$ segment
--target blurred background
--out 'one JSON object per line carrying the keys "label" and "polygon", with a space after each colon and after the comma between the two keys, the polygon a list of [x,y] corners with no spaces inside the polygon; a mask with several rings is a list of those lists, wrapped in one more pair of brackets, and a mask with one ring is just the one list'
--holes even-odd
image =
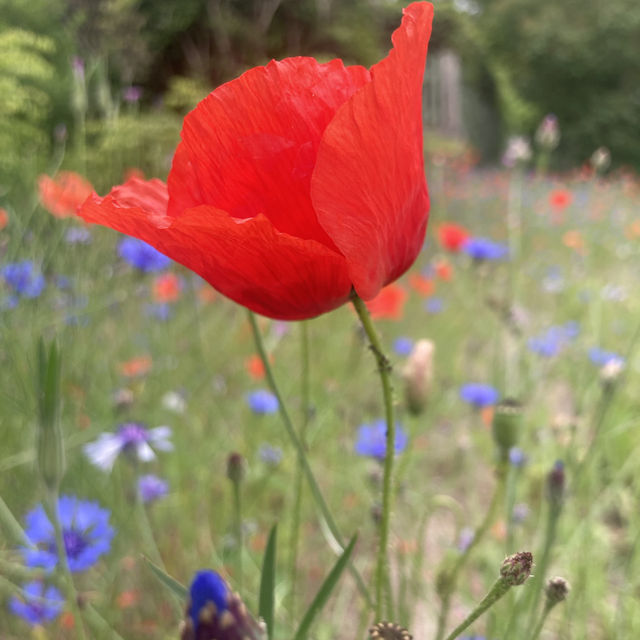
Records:
{"label": "blurred background", "polygon": [[[165,178],[179,133],[182,116],[215,86],[268,59],[302,54],[325,59],[341,57],[349,64],[372,65],[390,49],[390,36],[405,0],[43,0],[0,0],[0,199],[18,205],[21,194],[31,194],[36,175],[57,168],[64,154],[64,166],[84,172],[101,191],[122,180],[121,166],[137,167],[147,174]],[[640,4],[635,0],[445,0],[437,1],[425,83],[426,151],[437,156],[454,156],[480,163],[497,163],[509,135],[532,135],[545,114],[556,114],[563,137],[553,157],[553,171],[582,165],[598,146],[609,148],[614,166],[640,167]]]}

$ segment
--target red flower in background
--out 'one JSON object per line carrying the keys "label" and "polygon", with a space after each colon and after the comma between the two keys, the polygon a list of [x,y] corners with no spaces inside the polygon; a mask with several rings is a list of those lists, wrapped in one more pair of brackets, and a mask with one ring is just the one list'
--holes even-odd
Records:
{"label": "red flower in background", "polygon": [[420,296],[427,297],[432,295],[435,291],[435,284],[433,280],[421,274],[411,274],[409,277],[409,284]]}
{"label": "red flower in background", "polygon": [[170,273],[166,273],[158,276],[154,279],[152,289],[154,301],[162,303],[165,302],[174,302],[179,298],[182,286],[180,279],[176,274]]}
{"label": "red flower in background", "polygon": [[452,223],[443,223],[438,228],[438,238],[441,245],[445,250],[452,252],[459,252],[467,239],[471,236],[470,232],[464,227],[460,225]]}
{"label": "red flower in background", "polygon": [[39,198],[43,207],[56,217],[63,218],[77,215],[78,209],[93,192],[93,187],[87,180],[77,173],[69,171],[61,171],[53,178],[43,174],[39,176],[38,181]]}
{"label": "red flower in background", "polygon": [[340,59],[322,64],[311,58],[290,58],[251,70],[215,90],[186,117],[168,181],[168,207],[132,195],[150,184],[134,179],[102,198],[94,196],[81,207],[82,218],[140,238],[202,276],[221,293],[257,312],[274,318],[291,320],[313,317],[346,303],[353,288],[366,301],[407,270],[422,247],[429,209],[423,162],[421,103],[423,75],[433,10],[428,2],[415,2],[405,9],[401,26],[392,36],[394,47],[386,58],[368,70],[360,66],[345,67]]}
{"label": "red flower in background", "polygon": [[560,211],[563,210],[571,204],[573,197],[571,192],[565,189],[555,189],[550,193],[549,198],[549,202],[551,206],[555,209]]}
{"label": "red flower in background", "polygon": [[0,230],[4,229],[7,226],[9,221],[9,217],[7,212],[4,208],[0,208]]}
{"label": "red flower in background", "polygon": [[372,317],[378,319],[385,319],[398,320],[402,319],[405,305],[408,295],[404,288],[396,284],[390,284],[382,289],[376,297],[366,303],[366,305]]}

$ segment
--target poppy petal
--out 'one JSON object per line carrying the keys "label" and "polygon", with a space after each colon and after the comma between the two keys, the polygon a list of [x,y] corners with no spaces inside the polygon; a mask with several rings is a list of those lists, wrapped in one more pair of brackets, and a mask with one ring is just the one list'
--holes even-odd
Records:
{"label": "poppy petal", "polygon": [[181,211],[201,205],[209,205],[239,219],[251,218],[261,213],[267,217],[277,230],[304,239],[315,239],[332,248],[333,243],[318,223],[310,198],[310,182],[322,134],[339,107],[370,79],[368,70],[362,67],[345,67],[340,59],[322,64],[311,58],[294,57],[252,69],[216,89],[185,118],[180,145],[175,156],[169,180],[171,199],[169,210],[171,216],[179,216]]}
{"label": "poppy petal", "polygon": [[371,68],[372,80],[356,93],[339,109],[323,134],[311,183],[311,197],[319,222],[346,258],[355,289],[362,298],[369,299],[376,295],[382,286],[394,280],[407,270],[422,247],[428,215],[429,202],[424,173],[421,106],[424,67],[433,11],[431,3],[418,2],[406,7],[401,25],[392,36],[394,47],[386,58]]}
{"label": "poppy petal", "polygon": [[[347,301],[351,288],[345,257],[314,240],[304,240],[278,232],[264,215],[247,220],[232,219],[227,212],[204,206],[187,210],[179,217],[172,218],[157,211],[148,209],[149,199],[139,201],[139,206],[124,206],[116,197],[124,192],[120,186],[103,198],[94,195],[84,203],[79,214],[88,222],[102,224],[145,241],[166,255],[200,275],[225,296],[259,313],[276,319],[293,320],[311,317],[333,309]],[[135,203],[133,193],[125,190],[129,203]]]}

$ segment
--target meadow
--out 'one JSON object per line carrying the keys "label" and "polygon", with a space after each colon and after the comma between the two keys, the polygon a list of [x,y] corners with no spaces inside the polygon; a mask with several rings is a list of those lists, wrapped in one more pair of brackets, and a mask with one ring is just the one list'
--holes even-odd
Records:
{"label": "meadow", "polygon": [[[564,175],[522,169],[487,169],[433,151],[427,154],[427,176],[432,206],[425,244],[413,268],[368,305],[391,365],[397,419],[405,437],[396,441],[395,497],[390,527],[392,601],[385,613],[419,639],[435,637],[444,597],[448,604],[447,633],[465,617],[494,584],[504,556],[526,550],[534,554],[533,576],[502,599],[464,633],[492,639],[531,638],[544,607],[543,584],[558,575],[572,585],[568,597],[550,612],[539,637],[571,640],[639,637],[640,627],[638,600],[638,411],[640,304],[634,294],[640,250],[639,181],[634,173],[618,171],[602,176],[588,167]],[[109,512],[107,544],[90,566],[73,574],[90,637],[177,639],[184,603],[159,579],[145,557],[184,586],[202,568],[218,570],[257,616],[261,570],[271,527],[277,523],[274,638],[289,638],[342,550],[315,505],[265,377],[246,310],[228,300],[182,266],[123,248],[121,235],[71,218],[57,219],[39,202],[35,184],[31,205],[12,212],[0,234],[2,274],[1,296],[0,527],[0,638],[79,638],[75,608],[67,602],[44,625],[30,626],[11,603],[25,598],[20,586],[44,576],[40,568],[26,568],[19,540],[28,513],[43,501],[42,466],[37,457],[39,340],[47,347],[55,340],[61,355],[60,401],[66,467],[59,493],[96,503]],[[288,323],[258,317],[258,325],[280,391],[326,502],[345,540],[359,533],[352,560],[368,589],[373,589],[384,446],[374,429],[385,414],[374,360],[354,310],[349,304],[312,320]],[[307,635],[317,639],[365,637],[373,616],[350,573],[345,570]],[[124,424],[171,428],[159,433],[154,456],[130,446],[116,454],[87,446]],[[427,383],[412,397],[406,364],[411,350],[423,338],[433,342],[433,359],[425,364]],[[509,456],[492,434],[506,410]],[[141,493],[139,477],[156,475]],[[450,569],[464,557],[452,587]],[[470,383],[490,385],[490,390],[464,387]]]}

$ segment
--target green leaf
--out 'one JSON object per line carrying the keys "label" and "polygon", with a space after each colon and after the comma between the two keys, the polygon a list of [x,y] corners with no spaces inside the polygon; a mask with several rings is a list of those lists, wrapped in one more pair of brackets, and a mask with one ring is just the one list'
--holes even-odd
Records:
{"label": "green leaf", "polygon": [[185,603],[189,596],[188,589],[176,580],[145,556],[142,556],[144,560],[161,583],[170,590],[173,594],[178,596]]}
{"label": "green leaf", "polygon": [[259,615],[264,621],[267,627],[267,632],[269,640],[273,640],[274,636],[274,613],[275,591],[276,563],[276,553],[277,525],[274,525],[270,532],[265,551],[262,568],[259,597]]}
{"label": "green leaf", "polygon": [[340,557],[339,557],[331,571],[327,576],[305,614],[294,636],[294,640],[306,640],[308,631],[316,615],[319,613],[326,603],[348,563],[357,539],[357,533],[352,538]]}

